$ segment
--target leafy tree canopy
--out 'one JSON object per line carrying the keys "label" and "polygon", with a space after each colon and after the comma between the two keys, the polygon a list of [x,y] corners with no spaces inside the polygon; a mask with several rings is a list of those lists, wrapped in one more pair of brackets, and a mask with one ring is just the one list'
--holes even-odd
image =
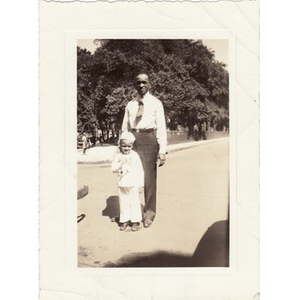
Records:
{"label": "leafy tree canopy", "polygon": [[146,71],[150,77],[151,85],[151,92],[163,102],[169,129],[175,129],[177,125],[190,126],[206,121],[222,124],[228,128],[229,116],[229,95],[228,91],[229,77],[224,64],[215,60],[214,53],[204,46],[200,40],[125,40],[98,40],[99,47],[94,54],[77,47],[77,103],[78,131],[86,130],[91,131],[95,126],[105,129],[113,123],[119,128],[122,122],[125,106],[136,94],[133,84],[134,76],[141,70]]}

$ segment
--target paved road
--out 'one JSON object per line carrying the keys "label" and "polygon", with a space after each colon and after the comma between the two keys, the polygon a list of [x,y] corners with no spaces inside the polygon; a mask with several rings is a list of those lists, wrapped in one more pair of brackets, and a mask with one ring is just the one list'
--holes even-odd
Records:
{"label": "paved road", "polygon": [[149,229],[141,227],[138,232],[119,232],[117,222],[111,222],[111,218],[118,214],[116,179],[116,175],[110,172],[110,166],[103,164],[78,164],[78,187],[89,185],[89,194],[77,201],[78,205],[78,215],[84,214],[85,218],[78,223],[78,267],[192,267],[217,266],[222,267],[228,265],[228,200],[229,140],[221,140],[215,143],[202,145],[168,154],[166,165],[158,170],[158,211],[155,221]]}

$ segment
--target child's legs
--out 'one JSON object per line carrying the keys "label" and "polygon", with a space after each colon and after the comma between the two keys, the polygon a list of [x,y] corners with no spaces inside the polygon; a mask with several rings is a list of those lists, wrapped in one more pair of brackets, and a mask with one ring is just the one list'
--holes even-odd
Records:
{"label": "child's legs", "polygon": [[118,189],[119,193],[119,197],[120,215],[120,220],[118,220],[122,223],[129,221],[130,221],[130,188],[123,187],[119,187]]}
{"label": "child's legs", "polygon": [[130,191],[130,208],[130,218],[131,222],[135,223],[136,222],[141,222],[142,218],[141,206],[139,196],[138,187],[133,187],[129,189]]}

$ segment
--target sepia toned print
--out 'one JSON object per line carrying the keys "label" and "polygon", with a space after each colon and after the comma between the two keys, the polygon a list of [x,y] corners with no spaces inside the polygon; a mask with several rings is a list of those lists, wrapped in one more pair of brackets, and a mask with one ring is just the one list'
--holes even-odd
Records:
{"label": "sepia toned print", "polygon": [[[229,174],[229,80],[228,65],[217,60],[214,49],[210,48],[200,39],[143,39],[107,40],[95,39],[93,40],[78,40],[77,55],[77,130],[78,190],[89,186],[89,193],[78,199],[78,267],[87,268],[114,267],[229,267],[229,223],[230,219]],[[145,144],[145,171],[151,155],[150,140],[154,130],[157,138],[153,142],[160,147],[154,157],[154,167],[157,173],[157,203],[152,204],[150,211],[147,205],[147,182],[140,195],[143,220],[132,224],[120,216],[120,200],[116,187],[116,177],[111,171],[110,165],[118,146],[120,134],[125,130],[131,131],[138,139],[133,146],[138,145],[140,139]],[[207,44],[214,44],[219,54],[228,61],[228,40],[208,40]],[[151,121],[151,116],[155,114],[149,110],[156,98],[162,105],[163,124],[160,129],[157,117]],[[134,119],[137,99],[143,98],[143,113],[138,125]],[[157,167],[155,167],[156,156],[163,155],[167,162],[161,167],[161,156]],[[133,117],[132,122],[128,128],[127,114],[132,110]],[[168,141],[167,149],[163,143],[161,135],[164,131]],[[138,87],[135,83],[135,75],[144,73],[136,80],[144,80]],[[151,173],[145,172],[146,183]],[[129,112],[124,110],[128,104]],[[157,97],[149,98],[148,94]],[[149,142],[143,139],[150,137]]]}

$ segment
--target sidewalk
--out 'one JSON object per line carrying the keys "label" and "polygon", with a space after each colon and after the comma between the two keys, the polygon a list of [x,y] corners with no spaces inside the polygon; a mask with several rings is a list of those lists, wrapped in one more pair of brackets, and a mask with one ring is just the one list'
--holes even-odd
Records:
{"label": "sidewalk", "polygon": [[[117,146],[109,145],[105,145],[103,146],[99,146],[88,149],[87,150],[85,155],[82,154],[82,149],[78,150],[77,155],[77,163],[81,164],[96,163],[109,163],[112,161],[114,153],[115,153]],[[199,141],[188,142],[184,143],[169,145],[167,147],[167,152],[170,153],[181,150],[201,145],[204,145],[213,143],[229,138],[218,138],[220,139],[215,139]]]}

